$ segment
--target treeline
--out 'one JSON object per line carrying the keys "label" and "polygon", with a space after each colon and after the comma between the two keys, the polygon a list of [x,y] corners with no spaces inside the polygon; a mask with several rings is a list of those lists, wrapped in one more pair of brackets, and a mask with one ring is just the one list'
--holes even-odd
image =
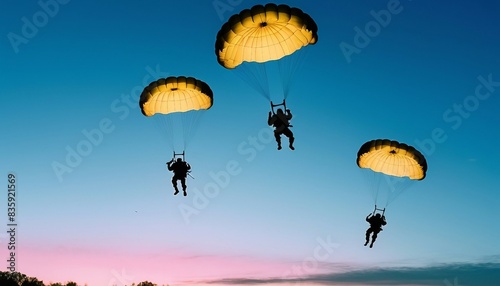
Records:
{"label": "treeline", "polygon": [[[78,285],[76,282],[68,281],[70,282],[60,283],[58,282],[54,283],[44,284],[44,282],[34,277],[28,277],[27,275],[17,272],[0,272],[0,285],[3,286],[94,286],[86,284],[82,285]],[[156,284],[148,281],[144,281],[137,284],[133,283],[130,285],[122,285],[125,286],[160,286]],[[167,285],[160,285],[163,286],[169,286]],[[113,286],[118,286],[117,284]]]}

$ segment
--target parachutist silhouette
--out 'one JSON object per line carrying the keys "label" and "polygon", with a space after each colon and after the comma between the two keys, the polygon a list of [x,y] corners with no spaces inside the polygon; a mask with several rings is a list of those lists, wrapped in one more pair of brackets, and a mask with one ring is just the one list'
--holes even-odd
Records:
{"label": "parachutist silhouette", "polygon": [[178,159],[174,162],[174,159],[170,160],[172,161],[167,162],[167,167],[169,171],[173,171],[174,174],[172,178],[172,183],[175,190],[174,195],[177,195],[179,192],[177,185],[177,180],[180,180],[181,182],[182,187],[184,196],[187,196],[186,188],[187,188],[185,181],[188,173],[191,168],[191,166],[180,158],[176,158]]}
{"label": "parachutist silhouette", "polygon": [[289,109],[287,109],[285,114],[281,108],[277,110],[276,114],[272,115],[272,112],[269,112],[268,121],[268,125],[275,127],[274,134],[275,138],[278,145],[278,150],[282,150],[281,143],[281,134],[282,134],[289,138],[289,148],[292,150],[296,150],[293,146],[294,139],[293,132],[288,128],[293,126],[289,124],[289,120],[293,117]]}
{"label": "parachutist silhouette", "polygon": [[377,213],[374,217],[371,213],[366,217],[366,221],[371,224],[370,225],[366,232],[366,239],[365,246],[369,243],[370,235],[373,231],[372,240],[370,246],[370,248],[372,248],[375,241],[379,232],[382,231],[382,226],[385,226],[387,223],[384,216],[379,213]]}

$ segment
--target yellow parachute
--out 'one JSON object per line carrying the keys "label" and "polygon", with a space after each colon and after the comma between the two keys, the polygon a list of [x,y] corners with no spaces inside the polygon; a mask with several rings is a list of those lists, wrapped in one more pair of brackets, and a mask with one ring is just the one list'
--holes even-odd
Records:
{"label": "yellow parachute", "polygon": [[212,107],[213,103],[213,93],[210,87],[204,82],[195,78],[182,76],[176,77],[173,76],[152,81],[142,92],[140,97],[139,104],[142,114],[148,117],[152,117],[159,126],[161,134],[165,135],[175,154],[179,149],[184,151],[194,135],[195,131],[199,124],[201,116],[204,112]]}
{"label": "yellow parachute", "polygon": [[[304,52],[302,48],[314,44],[318,41],[317,26],[313,19],[299,8],[290,7],[286,5],[267,4],[265,5],[256,5],[230,17],[217,33],[215,45],[215,53],[219,64],[227,69],[234,70],[238,75],[272,103],[271,93],[269,83],[281,83],[283,92],[283,104],[289,93],[288,89],[294,72],[298,70],[299,63],[301,63]],[[273,68],[280,71],[274,73]]]}
{"label": "yellow parachute", "polygon": [[222,27],[218,33],[215,47],[218,61],[224,67],[230,69],[234,68],[245,61],[250,62],[256,62],[260,63],[280,59],[283,57],[291,54],[305,46],[316,43],[318,39],[316,24],[312,18],[301,10],[297,8],[292,8],[286,5],[266,4],[265,6],[261,5],[254,6],[250,9],[246,9],[237,14],[232,16]]}
{"label": "yellow parachute", "polygon": [[204,82],[191,77],[179,76],[181,77],[171,77],[160,79],[149,84],[143,91],[140,97],[140,105],[142,113],[146,116],[151,116],[157,113],[164,114],[168,114],[176,112],[185,112],[193,110],[205,110],[210,108],[213,104],[213,93],[209,86]]}
{"label": "yellow parachute", "polygon": [[368,168],[374,171],[397,177],[408,177],[413,180],[421,180],[425,178],[427,169],[427,164],[424,156],[418,151],[415,148],[399,142],[386,139],[378,139],[367,142],[360,147],[357,156],[357,163],[360,168]]}
{"label": "yellow parachute", "polygon": [[[413,147],[406,144],[391,140],[385,139],[378,139],[364,143],[360,148],[357,154],[357,166],[363,170],[367,170],[367,178],[370,184],[375,205],[375,211],[379,210],[384,211],[387,206],[398,196],[415,181],[423,180],[426,176],[427,168],[427,163],[425,157],[417,150]],[[382,203],[383,209],[377,207],[378,202]]]}

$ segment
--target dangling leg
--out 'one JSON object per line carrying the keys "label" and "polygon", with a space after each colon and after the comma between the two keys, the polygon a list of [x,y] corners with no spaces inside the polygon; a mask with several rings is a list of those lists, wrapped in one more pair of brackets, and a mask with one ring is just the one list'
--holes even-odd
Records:
{"label": "dangling leg", "polygon": [[368,230],[367,228],[366,235],[366,241],[364,245],[365,247],[369,242],[369,238],[372,231],[372,230],[370,227]]}
{"label": "dangling leg", "polygon": [[172,179],[172,184],[174,188],[175,192],[174,191],[174,195],[177,195],[179,192],[177,185],[177,178],[174,176]]}
{"label": "dangling leg", "polygon": [[293,147],[294,137],[291,137],[290,140],[289,144],[289,148],[292,150],[295,150],[294,145]]}
{"label": "dangling leg", "polygon": [[281,144],[281,133],[277,130],[275,130],[274,133],[275,138],[278,145],[277,149],[280,150],[282,149]]}
{"label": "dangling leg", "polygon": [[289,138],[289,147],[291,150],[295,150],[294,145],[293,147],[294,137],[292,132],[287,126],[285,129],[284,127],[282,134],[283,134]]}
{"label": "dangling leg", "polygon": [[377,237],[378,231],[374,231],[372,237],[372,241],[370,245],[370,248],[372,248],[375,241]]}
{"label": "dangling leg", "polygon": [[185,177],[184,177],[179,180],[181,180],[181,184],[183,189],[183,195],[186,196],[187,196],[187,192],[186,191],[187,187],[185,183]]}

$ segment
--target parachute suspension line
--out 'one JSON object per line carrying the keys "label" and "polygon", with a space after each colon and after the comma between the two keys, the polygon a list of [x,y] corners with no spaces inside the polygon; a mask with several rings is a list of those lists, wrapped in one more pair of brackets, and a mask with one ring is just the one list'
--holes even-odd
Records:
{"label": "parachute suspension line", "polygon": [[165,132],[165,130],[171,130],[171,120],[169,120],[162,114],[154,114],[153,117],[155,124],[156,127],[163,138],[164,141],[168,143],[168,144],[171,149],[174,149],[173,140],[173,134],[170,133],[172,132]]}
{"label": "parachute suspension line", "polygon": [[159,132],[172,150],[185,150],[188,146],[197,130],[201,118],[205,112],[205,110],[194,110],[192,111],[172,113],[167,115],[161,114],[155,114],[153,117]]}
{"label": "parachute suspension line", "polygon": [[188,112],[185,112],[180,115],[184,118],[180,121],[180,123],[183,135],[181,139],[182,143],[182,150],[185,150],[186,148],[187,137],[189,136],[189,130],[187,120],[189,119],[186,113]]}
{"label": "parachute suspension line", "polygon": [[371,172],[371,174],[373,178],[372,180],[374,181],[372,192],[372,196],[374,200],[375,205],[379,204],[378,203],[378,198],[380,190],[380,188],[381,182],[380,184],[381,179],[381,175],[375,172]]}
{"label": "parachute suspension line", "polygon": [[387,207],[394,201],[403,193],[415,183],[415,181],[405,177],[399,177],[387,175],[383,173],[375,172],[365,169],[362,171],[366,171],[365,178],[367,183],[369,183],[368,187],[371,191],[372,197],[375,204],[381,207]]}
{"label": "parachute suspension line", "polygon": [[233,69],[236,74],[250,86],[256,90],[259,94],[269,100],[271,99],[270,94],[269,83],[267,75],[266,63],[259,63],[251,62],[253,63],[246,62]]}
{"label": "parachute suspension line", "polygon": [[185,150],[188,146],[192,140],[196,132],[199,127],[199,123],[201,120],[201,118],[205,112],[205,110],[198,110],[194,111],[189,111],[184,114],[184,116],[183,123],[184,121],[183,130],[184,138],[183,144]]}
{"label": "parachute suspension line", "polygon": [[167,127],[168,132],[172,134],[172,138],[173,150],[174,150],[178,149],[181,145],[183,149],[182,142],[183,138],[182,134],[183,130],[183,122],[182,118],[184,114],[179,112],[177,113],[173,113],[163,117],[165,117],[168,123],[166,127]]}
{"label": "parachute suspension line", "polygon": [[[171,116],[167,116],[164,114],[158,113],[152,116],[155,122],[160,134],[164,137],[164,139],[169,145],[172,150],[175,150],[175,132],[174,130],[176,125],[175,122],[175,115]],[[163,101],[162,102],[161,97],[159,97],[155,100],[157,105],[161,105]]]}
{"label": "parachute suspension line", "polygon": [[391,192],[389,195],[387,200],[386,207],[391,203],[404,192],[414,184],[414,180],[412,180],[408,178],[400,178],[396,177],[395,180],[396,181],[394,184],[399,184],[401,185],[396,188],[394,188],[398,191]]}
{"label": "parachute suspension line", "polygon": [[264,64],[260,64],[256,65],[257,67],[259,78],[260,78],[262,93],[268,100],[271,98],[270,91],[269,83],[268,78],[267,65],[265,62]]}
{"label": "parachute suspension line", "polygon": [[184,118],[186,114],[184,113],[186,112],[179,113],[179,116],[176,117],[175,120],[176,120],[175,124],[177,128],[177,130],[175,134],[174,132],[175,139],[174,139],[177,144],[182,147],[183,151],[185,149],[185,145],[186,135],[184,132],[184,128],[185,122]]}
{"label": "parachute suspension line", "polygon": [[[191,135],[190,133],[192,128],[193,122],[192,116],[190,116],[192,112],[188,111],[183,113],[182,114],[182,118],[181,122],[182,128],[182,132],[183,136],[182,137],[182,142],[183,149],[184,151],[187,147],[187,143],[189,140]],[[183,93],[182,96],[187,98],[187,100],[192,101],[194,99],[187,97],[187,93]]]}
{"label": "parachute suspension line", "polygon": [[153,117],[159,130],[160,134],[162,134],[172,151],[178,149],[182,146],[182,115],[184,114],[178,113],[173,113],[168,115],[162,114],[157,114],[153,115]]}
{"label": "parachute suspension line", "polygon": [[304,47],[290,55],[286,56],[278,61],[279,72],[283,89],[283,98],[287,99],[296,73],[302,66],[304,64],[307,50],[307,47]]}
{"label": "parachute suspension line", "polygon": [[378,198],[380,189],[382,173],[373,172],[372,170],[364,168],[360,168],[360,172],[363,177],[363,182],[367,183],[366,184],[366,188],[365,189],[368,194],[371,195],[374,204],[378,204]]}

